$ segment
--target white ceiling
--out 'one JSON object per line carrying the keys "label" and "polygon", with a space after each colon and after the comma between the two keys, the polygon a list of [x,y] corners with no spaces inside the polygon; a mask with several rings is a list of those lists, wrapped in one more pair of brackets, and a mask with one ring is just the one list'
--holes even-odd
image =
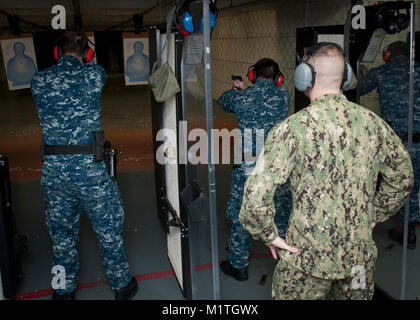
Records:
{"label": "white ceiling", "polygon": [[[149,8],[157,4],[159,0],[121,0],[117,1],[113,0],[80,0],[80,6],[83,10],[83,8]],[[62,5],[71,9],[72,5],[72,0],[0,0],[0,8],[13,8],[17,9],[38,8],[51,8],[55,5]]]}
{"label": "white ceiling", "polygon": [[[157,8],[147,13],[144,17],[143,24],[147,26],[166,22],[167,11],[176,0],[80,0],[80,9],[85,30],[103,30],[112,25],[118,24],[129,19],[135,14],[140,14],[153,7],[164,4],[165,6]],[[74,13],[73,4],[74,0],[0,0],[0,9],[7,13],[19,15],[23,19],[44,26],[49,26],[54,15],[51,12],[51,8],[55,5],[60,4],[66,8],[67,18],[67,23],[72,26]],[[265,6],[267,4],[276,4],[280,5],[288,1],[314,1],[311,0],[217,0],[217,5],[218,9],[237,8],[241,9],[248,6],[255,5]],[[6,16],[0,13],[0,33],[9,32],[8,28],[9,24]],[[36,28],[21,21],[20,26],[23,31],[36,31]],[[118,28],[123,30],[132,27],[133,23],[130,22]]]}

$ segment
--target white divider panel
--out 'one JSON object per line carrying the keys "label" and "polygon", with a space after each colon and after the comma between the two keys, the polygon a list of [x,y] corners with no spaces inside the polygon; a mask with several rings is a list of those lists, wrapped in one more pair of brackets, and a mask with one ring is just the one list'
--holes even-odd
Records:
{"label": "white divider panel", "polygon": [[[182,266],[181,235],[181,229],[176,227],[169,227],[169,233],[167,237],[168,256],[180,285],[183,289]],[[176,211],[179,216],[180,214],[179,194],[178,181],[178,164],[165,164],[165,170],[167,199]],[[176,100],[174,96],[163,104],[162,123],[163,128],[170,130],[176,134],[177,132],[177,123]],[[173,70],[175,70],[175,51],[174,34],[171,34],[170,42],[171,40],[169,59],[169,63]],[[162,34],[160,37],[160,48],[164,48],[161,54],[161,64],[165,63],[167,59],[167,49],[165,44],[166,38],[166,34]],[[167,144],[167,151],[171,158],[177,160],[178,148],[176,138],[173,145]],[[168,219],[171,220],[173,216],[169,215]]]}

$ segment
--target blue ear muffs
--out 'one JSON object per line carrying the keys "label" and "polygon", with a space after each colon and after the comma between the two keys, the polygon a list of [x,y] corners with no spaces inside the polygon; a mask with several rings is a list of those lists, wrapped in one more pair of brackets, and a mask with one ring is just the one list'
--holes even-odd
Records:
{"label": "blue ear muffs", "polygon": [[181,16],[181,27],[190,34],[192,34],[194,31],[194,27],[192,18],[191,14],[187,11],[185,11]]}
{"label": "blue ear muffs", "polygon": [[[209,12],[209,17],[210,29],[213,29],[215,25],[215,15],[211,12]],[[203,32],[203,20],[201,20],[199,30],[199,32]]]}
{"label": "blue ear muffs", "polygon": [[[176,15],[178,28],[183,35],[186,36],[193,34],[195,32],[203,32],[203,24],[202,13],[201,16],[190,6],[193,0],[189,0],[184,2],[176,11]],[[218,10],[212,0],[209,3],[209,19],[210,29],[212,30],[215,26],[218,14]]]}

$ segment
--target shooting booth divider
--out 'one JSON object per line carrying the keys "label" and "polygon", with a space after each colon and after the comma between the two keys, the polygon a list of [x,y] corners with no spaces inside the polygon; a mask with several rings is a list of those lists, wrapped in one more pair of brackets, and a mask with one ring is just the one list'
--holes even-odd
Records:
{"label": "shooting booth divider", "polygon": [[[206,131],[209,138],[205,143],[210,144],[211,130],[213,126],[210,49],[209,6],[208,0],[204,0],[198,4],[203,6],[204,33],[197,33],[184,37],[178,32],[173,33],[170,46],[169,63],[174,71],[182,91],[163,103],[158,103],[152,95],[151,100],[155,166],[155,177],[158,215],[163,228],[167,234],[168,257],[185,298],[190,299],[220,299],[218,259],[215,175],[214,166],[209,162],[194,164],[189,162],[189,148],[193,142],[188,140],[190,130],[199,128]],[[149,31],[150,67],[157,61],[161,66],[166,60],[166,51],[164,30],[153,26]],[[163,129],[176,134],[175,140],[165,134]],[[208,148],[208,160],[212,158],[212,148]],[[167,162],[162,164],[159,159],[165,158]]]}
{"label": "shooting booth divider", "polygon": [[14,215],[12,211],[11,188],[9,173],[8,157],[0,155],[0,282],[0,301],[4,298],[13,298],[16,292],[16,288],[22,276],[22,268],[20,259],[20,255],[27,249],[27,240],[25,236],[19,235],[17,233]]}

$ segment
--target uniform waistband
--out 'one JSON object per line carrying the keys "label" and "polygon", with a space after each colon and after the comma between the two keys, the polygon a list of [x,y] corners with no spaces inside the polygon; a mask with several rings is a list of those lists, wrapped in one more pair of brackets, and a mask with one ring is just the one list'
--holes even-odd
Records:
{"label": "uniform waistband", "polygon": [[44,145],[43,148],[44,148],[43,153],[44,155],[73,154],[89,154],[93,153],[92,144],[86,144],[82,145]]}

